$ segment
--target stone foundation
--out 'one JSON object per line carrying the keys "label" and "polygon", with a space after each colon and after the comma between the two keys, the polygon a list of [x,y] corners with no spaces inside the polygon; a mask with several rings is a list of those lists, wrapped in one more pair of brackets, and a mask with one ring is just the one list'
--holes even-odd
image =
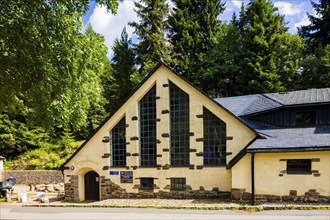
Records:
{"label": "stone foundation", "polygon": [[[266,194],[256,194],[255,197],[256,202],[296,202],[317,203],[330,203],[330,196],[328,196],[320,195],[315,189],[311,189],[303,195],[297,195],[297,191],[295,190],[290,190],[289,194],[280,196],[276,195]],[[245,189],[232,189],[231,194],[231,199],[234,201],[249,201],[253,198],[252,197],[251,193],[249,193],[245,192]]]}
{"label": "stone foundation", "polygon": [[78,176],[76,175],[71,175],[68,183],[65,183],[65,200],[72,201],[79,201],[78,181]]}
{"label": "stone foundation", "polygon": [[[186,190],[182,191],[173,190],[165,191],[159,190],[161,191],[155,192],[152,190],[141,190],[139,189],[138,193],[127,193],[125,189],[122,188],[118,185],[114,183],[109,179],[101,177],[101,200],[109,199],[114,198],[151,198],[174,199],[229,199],[231,193],[227,192],[220,192],[217,187],[210,191],[204,190],[203,186],[198,190],[193,190],[188,186]],[[139,187],[134,186],[137,190]]]}

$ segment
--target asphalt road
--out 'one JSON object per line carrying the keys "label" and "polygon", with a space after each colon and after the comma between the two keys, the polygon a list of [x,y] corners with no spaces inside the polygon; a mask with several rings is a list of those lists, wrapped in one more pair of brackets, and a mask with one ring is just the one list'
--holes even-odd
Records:
{"label": "asphalt road", "polygon": [[282,211],[267,211],[251,213],[240,211],[235,212],[233,211],[220,211],[198,210],[177,210],[155,209],[106,208],[44,208],[46,207],[38,208],[25,208],[15,205],[0,205],[0,220],[10,220],[37,220],[41,219],[45,220],[60,219],[76,219],[83,220],[104,219],[117,220],[121,219],[140,220],[195,220],[210,220],[215,219],[220,220],[224,219],[228,220],[233,219],[259,220],[263,219],[272,220],[307,220],[311,219],[316,220],[330,220],[330,211],[321,210],[301,211],[296,210]]}

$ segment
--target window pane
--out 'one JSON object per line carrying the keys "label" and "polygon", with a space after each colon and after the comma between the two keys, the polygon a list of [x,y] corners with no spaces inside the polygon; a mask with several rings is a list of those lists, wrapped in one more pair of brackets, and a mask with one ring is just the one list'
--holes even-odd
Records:
{"label": "window pane", "polygon": [[125,116],[124,118],[120,120],[116,126],[111,130],[110,135],[110,142],[111,162],[111,166],[118,166],[123,167],[121,166],[126,166],[126,135]]}
{"label": "window pane", "polygon": [[287,160],[287,173],[290,174],[310,174],[311,172],[311,160],[309,159],[296,159],[292,160]]}
{"label": "window pane", "polygon": [[212,113],[204,107],[203,111],[204,143],[204,165],[226,165],[226,124]]}
{"label": "window pane", "polygon": [[189,165],[189,139],[190,141],[189,134],[189,95],[172,83],[169,84],[170,90],[170,142],[171,146],[170,148],[171,166],[185,166]]}
{"label": "window pane", "polygon": [[153,86],[147,94],[143,97],[139,103],[140,125],[140,166],[156,166],[156,153],[157,155],[156,148],[156,86]]}
{"label": "window pane", "polygon": [[154,179],[152,178],[141,178],[140,181],[140,189],[145,190],[150,190],[154,188]]}
{"label": "window pane", "polygon": [[171,190],[185,190],[186,188],[186,178],[171,178]]}

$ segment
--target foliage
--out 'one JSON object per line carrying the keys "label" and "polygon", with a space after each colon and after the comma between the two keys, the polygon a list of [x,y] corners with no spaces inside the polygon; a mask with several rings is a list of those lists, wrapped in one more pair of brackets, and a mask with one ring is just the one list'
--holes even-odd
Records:
{"label": "foliage", "polygon": [[241,37],[239,29],[239,23],[234,13],[232,20],[229,25],[225,24],[221,26],[221,31],[218,36],[217,44],[212,48],[210,52],[202,56],[201,63],[201,68],[199,71],[200,81],[200,85],[207,93],[213,97],[231,96],[234,95],[234,87],[236,80],[237,75],[240,73],[240,59],[241,55],[242,43]]}
{"label": "foliage", "polygon": [[[89,100],[96,100],[100,99],[99,73],[104,61],[99,59],[95,53],[103,54],[104,46],[96,45],[81,33],[81,16],[88,8],[88,1],[77,0],[73,1],[55,0],[18,1],[2,0],[0,4],[0,72],[1,76],[0,87],[0,112],[9,107],[14,109],[18,101],[23,102],[26,107],[31,109],[29,118],[35,122],[44,126],[65,126],[70,125],[78,128],[84,124],[88,110],[90,106]],[[110,11],[114,12],[118,3],[114,0],[97,0],[97,2],[104,4]]]}
{"label": "foliage", "polygon": [[24,153],[14,160],[6,161],[5,165],[6,169],[15,170],[20,169],[18,170],[35,169],[42,169],[51,170],[58,169],[77,149],[84,141],[76,141],[72,140],[72,141],[65,144],[60,142],[57,144],[53,144],[45,143],[37,149],[32,150]]}
{"label": "foliage", "polygon": [[107,112],[112,112],[119,104],[124,98],[126,98],[135,87],[142,79],[142,75],[138,72],[135,64],[135,60],[136,56],[132,47],[131,39],[129,39],[125,27],[121,34],[120,39],[116,39],[113,47],[114,55],[112,59],[112,67],[111,74],[108,74],[108,77],[104,77],[104,82],[103,82],[105,90],[104,93],[105,98],[109,101],[105,108],[106,108]]}
{"label": "foliage", "polygon": [[240,19],[245,22],[242,26],[242,51],[241,74],[237,77],[236,92],[239,94],[248,94],[274,92],[286,90],[288,85],[290,85],[298,74],[299,55],[303,47],[303,42],[299,37],[288,34],[284,24],[284,19],[282,15],[276,14],[277,10],[273,5],[270,0],[253,0],[248,5],[244,17]]}
{"label": "foliage", "polygon": [[300,79],[300,89],[319,88],[323,88],[330,87],[330,45],[327,45],[324,49],[320,47],[316,50],[314,54],[308,54],[301,63],[302,71]]}
{"label": "foliage", "polygon": [[318,16],[316,17],[309,15],[309,18],[312,24],[305,26],[301,27],[299,31],[300,35],[305,39],[308,50],[305,51],[305,56],[301,64],[301,73],[300,82],[298,86],[305,89],[310,88],[315,88],[330,87],[330,20],[330,4],[329,0],[320,0],[320,4],[312,3],[313,6]]}
{"label": "foliage", "polygon": [[141,0],[134,2],[136,8],[135,11],[140,19],[139,23],[135,22],[128,23],[135,28],[135,33],[139,38],[139,42],[135,46],[137,57],[137,63],[140,67],[140,73],[146,74],[160,61],[168,62],[170,60],[168,48],[164,36],[164,29],[166,25],[166,17],[169,10],[168,5],[165,0]]}
{"label": "foliage", "polygon": [[306,40],[307,44],[312,51],[315,51],[320,46],[325,47],[325,46],[330,44],[330,0],[320,0],[319,4],[312,2],[313,7],[316,12],[317,16],[313,16],[309,14],[308,15],[311,24],[310,24],[306,26],[302,26],[299,30],[300,35]]}
{"label": "foliage", "polygon": [[210,0],[206,1],[190,0],[192,1],[184,0],[180,0],[176,1],[173,1],[174,7],[169,17],[169,39],[173,48],[172,53],[173,60],[171,66],[179,73],[186,77],[193,82],[197,81],[200,79],[194,80],[199,77],[194,75],[197,71],[198,73],[200,57],[203,55],[208,53],[214,45],[216,41],[217,35],[220,29],[220,22],[217,18],[218,15],[224,11],[224,4],[221,3],[221,0]]}
{"label": "foliage", "polygon": [[28,128],[27,124],[23,121],[20,121],[13,117],[11,117],[7,114],[0,114],[0,149],[1,155],[8,159],[12,159],[16,156],[25,152],[29,150],[38,148],[42,143],[49,141],[49,136],[42,128],[38,127]]}

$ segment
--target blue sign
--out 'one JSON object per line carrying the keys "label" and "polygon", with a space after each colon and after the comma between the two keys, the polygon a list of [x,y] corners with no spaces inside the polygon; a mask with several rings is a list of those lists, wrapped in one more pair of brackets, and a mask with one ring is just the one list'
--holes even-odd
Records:
{"label": "blue sign", "polygon": [[110,175],[119,175],[119,171],[110,171]]}

